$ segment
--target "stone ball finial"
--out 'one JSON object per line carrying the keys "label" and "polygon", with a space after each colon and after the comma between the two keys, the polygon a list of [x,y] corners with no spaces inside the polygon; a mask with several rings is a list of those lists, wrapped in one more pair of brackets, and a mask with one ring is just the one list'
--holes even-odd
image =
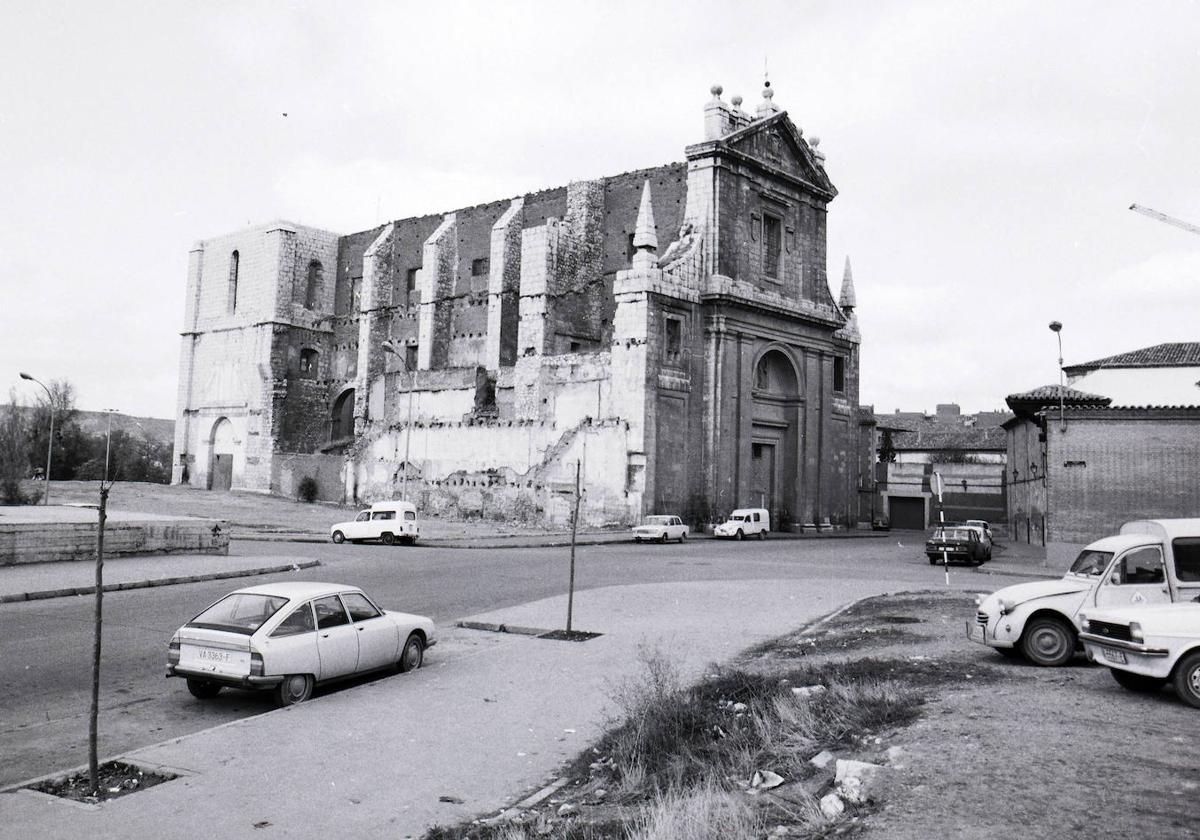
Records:
{"label": "stone ball finial", "polygon": [[773,88],[772,90],[768,81],[763,90],[762,95],[764,99],[769,100],[773,99],[774,93]]}
{"label": "stone ball finial", "polygon": [[741,95],[737,94],[734,94],[731,99],[732,104],[735,108],[741,106],[743,99]]}
{"label": "stone ball finial", "polygon": [[723,87],[719,84],[715,84],[711,86],[710,91],[713,96],[719,98],[723,92]]}
{"label": "stone ball finial", "polygon": [[809,145],[814,148],[819,147],[821,141],[819,137],[815,136],[808,140]]}

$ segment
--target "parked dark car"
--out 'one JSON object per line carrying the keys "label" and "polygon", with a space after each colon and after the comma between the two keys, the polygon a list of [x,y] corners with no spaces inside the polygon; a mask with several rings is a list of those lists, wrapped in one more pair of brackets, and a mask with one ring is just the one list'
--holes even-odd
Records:
{"label": "parked dark car", "polygon": [[925,552],[931,565],[941,563],[944,556],[947,562],[963,563],[974,565],[980,565],[989,559],[990,551],[981,539],[979,530],[973,527],[961,526],[944,526],[936,528],[926,543]]}

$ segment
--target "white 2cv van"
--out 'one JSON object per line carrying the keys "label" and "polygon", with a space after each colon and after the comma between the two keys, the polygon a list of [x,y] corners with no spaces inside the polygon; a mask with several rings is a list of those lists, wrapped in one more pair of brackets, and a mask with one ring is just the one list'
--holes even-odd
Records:
{"label": "white 2cv van", "polygon": [[976,618],[966,624],[969,638],[1004,653],[1021,654],[1037,665],[1056,666],[1068,663],[1079,646],[1080,611],[1090,608],[1111,608],[1191,601],[1200,596],[1200,569],[1194,559],[1200,540],[1200,519],[1135,520],[1122,526],[1119,535],[1104,538],[1086,546],[1061,580],[1033,582],[1007,587],[979,600]]}
{"label": "white 2cv van", "polygon": [[356,543],[366,540],[378,540],[390,546],[398,542],[410,545],[416,542],[421,531],[414,504],[406,501],[387,501],[373,504],[371,508],[359,512],[354,520],[333,525],[330,530],[332,542],[339,544],[348,541]]}

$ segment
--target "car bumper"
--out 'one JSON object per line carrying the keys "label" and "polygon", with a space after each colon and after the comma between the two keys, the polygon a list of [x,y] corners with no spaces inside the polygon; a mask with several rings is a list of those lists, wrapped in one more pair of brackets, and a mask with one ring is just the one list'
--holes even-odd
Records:
{"label": "car bumper", "polygon": [[977,619],[969,619],[966,623],[966,634],[969,640],[984,645],[995,648],[1014,648],[1014,641],[1010,639],[997,638],[998,620],[989,619],[988,625],[980,624]]}
{"label": "car bumper", "polygon": [[1080,633],[1080,639],[1084,645],[1086,655],[1089,660],[1108,667],[1157,678],[1168,678],[1173,664],[1170,658],[1170,651],[1164,648],[1158,648],[1135,642],[1128,642],[1088,633]]}
{"label": "car bumper", "polygon": [[167,678],[175,677],[196,679],[225,686],[250,689],[269,689],[278,686],[283,680],[283,675],[267,676],[236,676],[217,674],[210,672],[191,671],[174,665],[167,665],[165,674]]}

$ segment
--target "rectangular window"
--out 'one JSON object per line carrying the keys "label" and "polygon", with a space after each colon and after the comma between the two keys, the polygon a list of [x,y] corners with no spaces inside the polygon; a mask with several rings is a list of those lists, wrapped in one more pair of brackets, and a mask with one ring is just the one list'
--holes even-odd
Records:
{"label": "rectangular window", "polygon": [[1191,582],[1200,581],[1200,538],[1189,537],[1191,538],[1178,538],[1172,541],[1172,552],[1174,556],[1175,570],[1176,577],[1181,581]]}
{"label": "rectangular window", "polygon": [[768,277],[777,278],[779,274],[782,237],[782,223],[780,218],[764,213],[762,222],[763,228],[762,244],[763,248],[763,272]]}
{"label": "rectangular window", "polygon": [[406,365],[409,371],[416,370],[418,365],[418,345],[414,344],[410,344],[405,346],[405,359]]}
{"label": "rectangular window", "polygon": [[626,252],[626,259],[631,262],[636,250],[634,243],[635,233],[627,233]]}
{"label": "rectangular window", "polygon": [[833,390],[838,393],[845,393],[845,358],[840,356],[835,356],[833,360]]}
{"label": "rectangular window", "polygon": [[416,287],[417,274],[421,267],[409,268],[406,273],[406,290],[408,293],[412,293]]}
{"label": "rectangular window", "polygon": [[489,275],[490,266],[490,262],[489,258],[479,258],[472,261],[472,267],[471,271],[472,277],[480,277]]}
{"label": "rectangular window", "polygon": [[667,317],[665,321],[664,340],[664,358],[669,361],[678,362],[681,356],[682,348],[682,322],[679,318]]}

